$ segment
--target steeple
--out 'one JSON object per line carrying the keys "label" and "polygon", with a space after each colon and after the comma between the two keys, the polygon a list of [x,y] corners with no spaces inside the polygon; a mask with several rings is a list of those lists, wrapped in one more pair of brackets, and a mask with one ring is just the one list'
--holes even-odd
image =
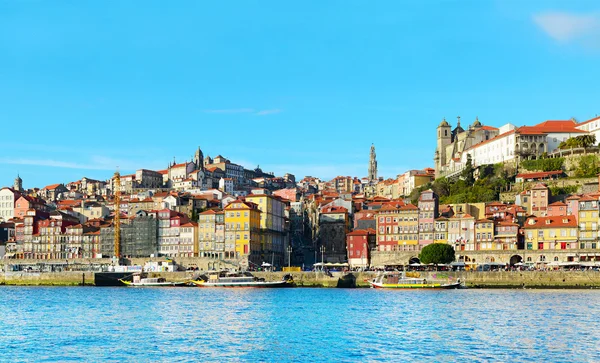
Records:
{"label": "steeple", "polygon": [[23,191],[22,184],[22,180],[18,174],[14,181],[13,188],[15,190],[21,192]]}
{"label": "steeple", "polygon": [[371,182],[377,181],[377,165],[375,149],[374,144],[372,144],[370,154],[370,158],[368,172],[368,180]]}
{"label": "steeple", "polygon": [[198,148],[194,156],[193,161],[197,170],[203,170],[204,166],[204,158],[203,153],[199,145]]}

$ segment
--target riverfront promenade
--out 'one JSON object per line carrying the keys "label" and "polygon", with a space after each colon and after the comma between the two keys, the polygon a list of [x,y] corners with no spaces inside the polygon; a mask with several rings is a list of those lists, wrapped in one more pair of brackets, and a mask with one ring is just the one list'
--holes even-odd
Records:
{"label": "riverfront promenade", "polygon": [[[455,279],[460,278],[469,288],[600,288],[600,272],[591,270],[581,271],[558,271],[518,271],[462,272],[419,272],[419,277],[430,280],[439,279]],[[92,286],[94,282],[94,272],[68,271],[60,272],[8,272],[0,273],[0,285],[41,286],[82,286],[80,285]],[[292,275],[298,287],[317,287],[336,288],[342,272],[332,272],[332,276],[319,272],[293,272]],[[170,281],[184,281],[191,278],[195,272],[151,272],[150,275],[164,277]],[[357,287],[369,287],[367,280],[375,276],[377,272],[355,272]],[[287,272],[254,272],[255,276],[270,281],[279,281]]]}

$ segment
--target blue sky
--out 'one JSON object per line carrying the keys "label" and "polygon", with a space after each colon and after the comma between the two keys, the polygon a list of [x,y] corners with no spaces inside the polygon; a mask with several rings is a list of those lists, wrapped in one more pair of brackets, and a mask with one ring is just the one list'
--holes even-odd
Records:
{"label": "blue sky", "polygon": [[316,1],[179,1],[0,1],[0,185],[10,185],[18,172],[28,188],[87,177],[107,179],[117,166],[125,173],[141,168],[163,169],[174,156],[178,162],[190,157],[198,145],[210,156],[220,154],[249,168],[259,164],[263,170],[329,178],[338,175],[366,176],[370,143],[376,144],[380,174],[390,178],[407,169],[433,166],[436,127],[444,116],[453,124],[459,114],[465,125],[477,117],[485,124],[499,126],[509,122],[519,125],[534,124],[549,119],[588,119],[600,113],[598,83],[600,76],[600,6],[597,1]]}

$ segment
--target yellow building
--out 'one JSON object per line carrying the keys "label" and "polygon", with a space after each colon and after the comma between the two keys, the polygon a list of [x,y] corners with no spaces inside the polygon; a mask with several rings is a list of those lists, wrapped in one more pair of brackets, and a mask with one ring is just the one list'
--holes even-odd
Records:
{"label": "yellow building", "polygon": [[444,217],[440,217],[435,219],[435,224],[434,243],[448,243],[448,219]]}
{"label": "yellow building", "polygon": [[494,221],[487,219],[480,219],[475,222],[475,250],[490,250],[503,249],[500,247],[499,249],[494,240]]}
{"label": "yellow building", "polygon": [[198,223],[198,246],[197,255],[201,257],[210,257],[214,258],[218,257],[218,252],[215,248],[216,238],[216,216],[217,212],[213,210],[209,210],[199,214]]}
{"label": "yellow building", "polygon": [[252,194],[247,196],[244,200],[256,204],[261,213],[260,216],[260,224],[261,234],[260,238],[263,261],[276,264],[281,266],[283,264],[285,245],[284,247],[285,235],[285,203],[279,197],[265,194]]}
{"label": "yellow building", "polygon": [[226,243],[235,241],[236,258],[242,258],[253,264],[260,265],[261,261],[260,254],[261,250],[260,233],[260,217],[261,213],[256,204],[248,201],[235,200],[226,206],[224,210],[225,216],[225,241]]}
{"label": "yellow building", "polygon": [[578,231],[577,222],[574,216],[552,216],[548,217],[532,217],[528,218],[523,227],[525,234],[525,249],[530,250],[541,250],[548,249],[552,250],[563,249],[572,249],[577,248]]}
{"label": "yellow building", "polygon": [[580,248],[584,249],[594,249],[598,248],[598,200],[588,196],[584,196],[578,200],[579,208],[578,207],[579,236]]}
{"label": "yellow building", "polygon": [[398,229],[399,237],[398,244],[411,246],[418,245],[419,237],[419,208],[411,204],[407,204],[399,208],[398,217]]}

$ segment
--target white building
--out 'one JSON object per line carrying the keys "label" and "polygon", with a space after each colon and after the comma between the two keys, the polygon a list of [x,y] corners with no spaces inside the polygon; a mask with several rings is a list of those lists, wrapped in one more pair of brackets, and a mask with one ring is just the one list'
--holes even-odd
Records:
{"label": "white building", "polygon": [[596,117],[581,123],[576,126],[576,128],[590,133],[596,136],[597,143],[598,142],[600,142],[600,117]]}
{"label": "white building", "polygon": [[16,200],[20,197],[20,193],[11,188],[5,187],[0,190],[0,221],[7,221],[14,217],[14,212],[15,204]]}
{"label": "white building", "polygon": [[168,168],[168,186],[173,187],[176,182],[182,181],[188,178],[188,174],[192,173],[195,169],[195,164],[192,162],[186,162],[182,163],[173,165]]}
{"label": "white building", "polygon": [[[581,128],[591,127],[578,125],[574,120],[549,120],[533,126],[523,126],[518,128],[511,124],[506,124],[499,129],[500,134],[490,139],[477,143],[460,154],[460,158],[452,159],[448,165],[443,167],[444,174],[456,173],[465,168],[468,154],[471,156],[472,162],[475,167],[488,164],[504,163],[518,158],[523,159],[531,157],[538,157],[544,153],[551,153],[557,150],[560,143],[570,138],[585,134]],[[593,121],[586,125],[594,125]]]}
{"label": "white building", "polygon": [[228,194],[234,193],[233,192],[234,186],[234,182],[233,178],[221,178],[219,181],[219,190],[220,190]]}

